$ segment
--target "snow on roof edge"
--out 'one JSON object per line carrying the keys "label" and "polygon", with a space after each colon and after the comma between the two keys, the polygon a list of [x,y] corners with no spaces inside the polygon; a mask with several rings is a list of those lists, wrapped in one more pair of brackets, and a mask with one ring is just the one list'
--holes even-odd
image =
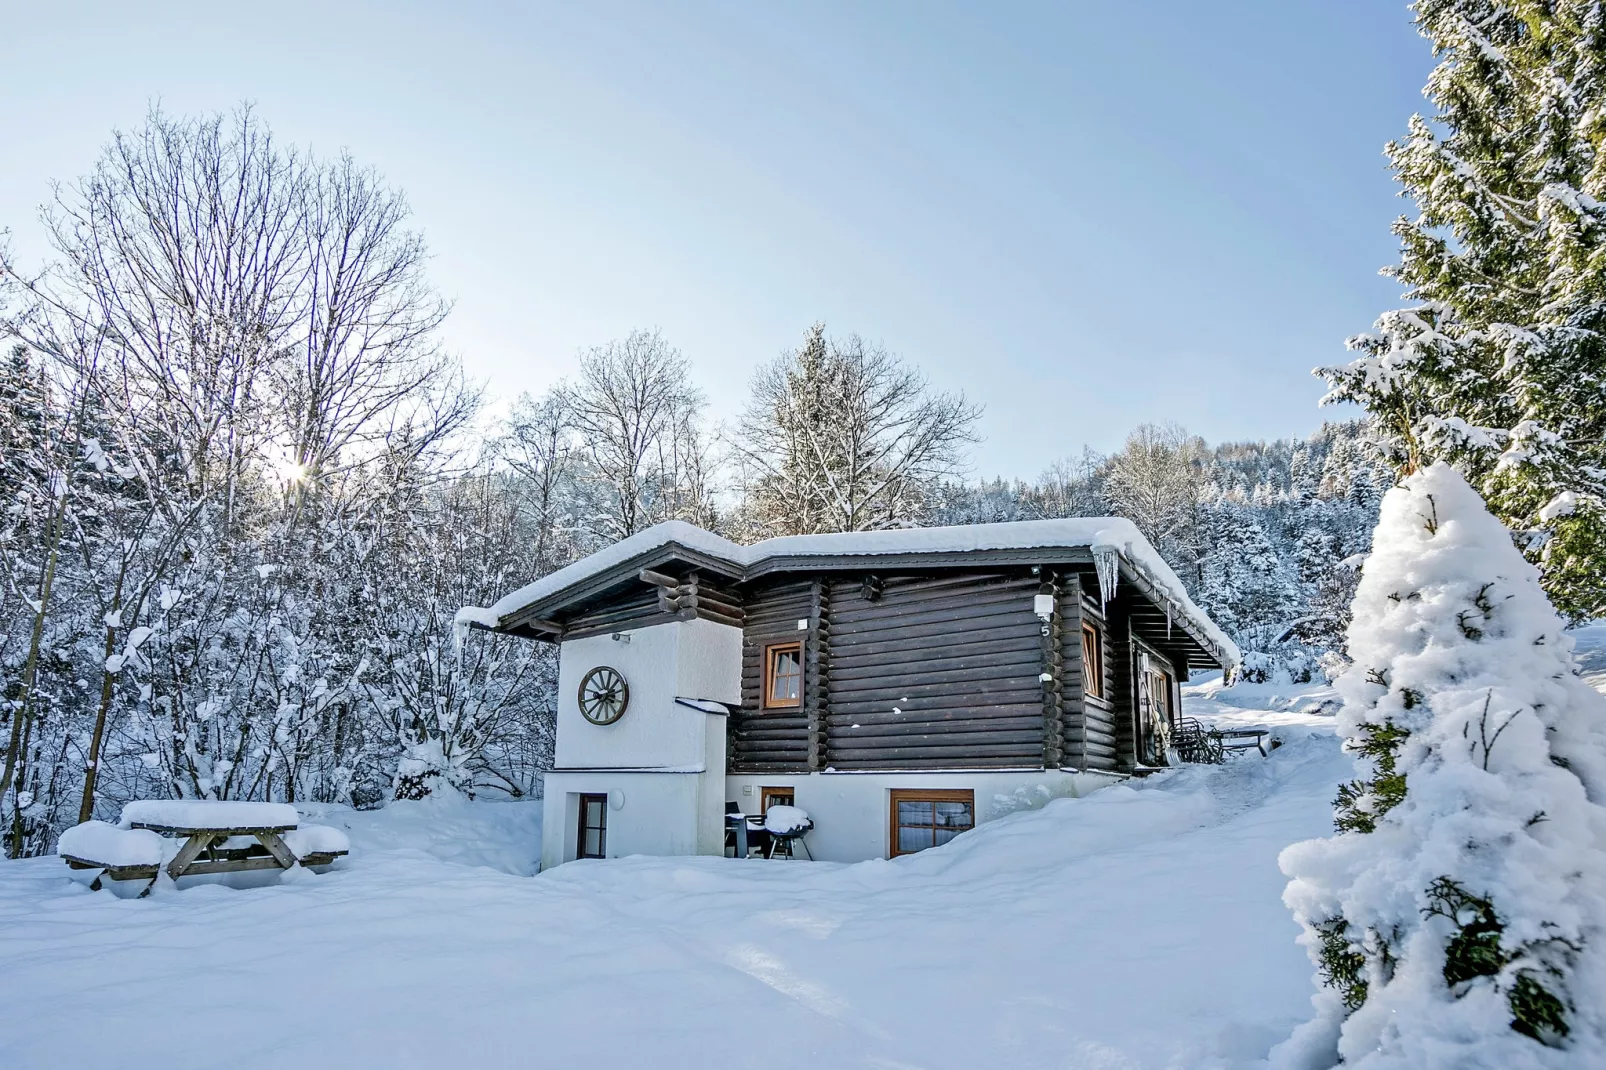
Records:
{"label": "snow on roof edge", "polygon": [[880,531],[783,536],[744,546],[682,521],[669,521],[650,527],[535,581],[507,595],[488,608],[465,606],[455,615],[458,626],[495,627],[500,620],[532,604],[655,549],[675,543],[742,569],[779,558],[810,556],[868,556],[904,553],[957,553],[989,550],[1086,547],[1098,557],[1101,551],[1113,551],[1164,595],[1181,615],[1188,617],[1235,664],[1241,657],[1236,645],[1189,597],[1181,581],[1131,521],[1114,517],[1084,517],[955,526],[888,529]]}

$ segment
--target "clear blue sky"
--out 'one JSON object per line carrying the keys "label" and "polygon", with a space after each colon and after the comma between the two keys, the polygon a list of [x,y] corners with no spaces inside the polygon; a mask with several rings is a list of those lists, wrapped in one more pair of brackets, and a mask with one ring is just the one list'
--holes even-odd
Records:
{"label": "clear blue sky", "polygon": [[573,371],[577,349],[653,325],[688,355],[718,419],[738,412],[752,366],[794,343],[812,320],[874,338],[986,407],[975,473],[1029,476],[1085,444],[1112,450],[1137,422],[1175,420],[1214,441],[1306,434],[1323,419],[1311,366],[1343,359],[1342,342],[1397,299],[1397,287],[1375,273],[1395,255],[1388,224],[1402,210],[1380,150],[1416,109],[1432,57],[1401,0],[1251,0],[1106,3],[625,3],[57,4],[0,0],[0,216],[24,257],[45,254],[35,214],[51,180],[85,172],[112,128],[135,126],[155,99],[174,114],[219,110],[250,99],[280,137],[330,152],[344,145],[406,192],[434,253],[433,278],[456,302],[447,341],[498,400],[542,388]]}

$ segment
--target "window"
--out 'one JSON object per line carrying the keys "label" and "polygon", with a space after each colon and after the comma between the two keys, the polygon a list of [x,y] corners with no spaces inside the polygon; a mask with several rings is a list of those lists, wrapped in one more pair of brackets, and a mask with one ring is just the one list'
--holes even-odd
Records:
{"label": "window", "polygon": [[765,666],[763,704],[765,708],[801,707],[802,663],[802,647],[799,641],[766,646],[764,662]]}
{"label": "window", "polygon": [[781,805],[790,806],[795,805],[795,788],[789,787],[761,787],[761,814],[766,812],[773,805]]}
{"label": "window", "polygon": [[946,843],[962,832],[972,829],[975,823],[974,795],[972,790],[903,790],[892,790],[890,804],[892,822],[890,843],[892,856],[912,853]]}
{"label": "window", "polygon": [[1104,698],[1104,677],[1102,655],[1102,638],[1099,628],[1094,624],[1084,621],[1082,625],[1082,654],[1084,695],[1095,698]]}
{"label": "window", "polygon": [[1159,667],[1150,667],[1146,673],[1148,694],[1153,705],[1155,720],[1170,723],[1172,714],[1171,703],[1171,676]]}
{"label": "window", "polygon": [[606,858],[606,816],[608,808],[608,798],[606,794],[582,794],[579,798],[578,840],[576,858]]}

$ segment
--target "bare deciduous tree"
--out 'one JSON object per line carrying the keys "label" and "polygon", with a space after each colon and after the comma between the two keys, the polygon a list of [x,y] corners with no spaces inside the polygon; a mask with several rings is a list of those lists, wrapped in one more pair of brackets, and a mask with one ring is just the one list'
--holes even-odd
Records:
{"label": "bare deciduous tree", "polygon": [[1107,459],[1102,492],[1116,514],[1130,519],[1153,545],[1174,564],[1197,565],[1199,544],[1199,508],[1206,483],[1204,465],[1208,455],[1204,442],[1175,424],[1144,424],[1130,434],[1122,450]]}
{"label": "bare deciduous tree", "polygon": [[375,172],[360,167],[344,155],[331,164],[311,168],[304,181],[303,233],[305,268],[295,347],[280,363],[279,392],[289,409],[292,427],[288,459],[312,482],[347,451],[393,438],[399,426],[459,426],[476,399],[462,388],[452,364],[439,351],[436,332],[450,308],[423,276],[428,253],[419,234],[404,229],[409,211],[401,195],[385,187]]}
{"label": "bare deciduous tree", "polygon": [[[26,659],[0,650],[0,693],[25,695],[21,715],[1,718],[8,761],[0,773],[0,813],[9,809],[8,849],[23,854],[45,846],[63,800],[90,816],[102,792],[230,798],[349,798],[404,746],[391,713],[411,700],[419,709],[460,689],[459,670],[509,712],[464,737],[463,761],[504,734],[527,695],[498,689],[522,670],[518,658],[436,659],[425,676],[412,672],[419,650],[451,651],[449,622],[470,564],[452,557],[458,526],[477,530],[485,514],[450,496],[457,463],[451,438],[473,414],[478,398],[436,340],[447,306],[425,278],[426,252],[399,194],[345,156],[328,162],[279,146],[248,108],[230,115],[188,121],[154,113],[139,131],[115,135],[90,175],[59,187],[45,219],[59,258],[44,274],[24,279],[0,249],[0,285],[21,291],[20,307],[0,308],[0,333],[26,341],[61,386],[51,404],[53,476],[31,463],[41,521],[0,547],[8,585],[28,592],[29,616],[0,597],[0,636],[14,636],[24,618],[40,636],[41,702]],[[385,597],[388,585],[412,576],[406,599]]]}
{"label": "bare deciduous tree", "polygon": [[635,330],[626,337],[592,349],[582,356],[578,381],[559,391],[579,439],[579,449],[594,475],[609,491],[594,518],[599,534],[611,540],[623,538],[662,520],[673,519],[707,522],[709,509],[705,448],[698,426],[704,398],[690,383],[687,361],[655,331]]}
{"label": "bare deciduous tree", "polygon": [[761,533],[773,535],[866,530],[912,524],[918,521],[935,483],[960,472],[981,411],[960,395],[933,391],[922,374],[885,350],[854,335],[840,341],[827,338],[823,323],[809,329],[803,345],[762,367],[753,380],[751,398],[741,423],[740,455],[751,472],[748,491],[752,520]]}
{"label": "bare deciduous tree", "polygon": [[559,389],[537,400],[525,394],[510,413],[503,439],[496,445],[499,457],[518,478],[508,489],[516,497],[529,529],[535,532],[535,542],[524,549],[537,574],[551,571],[572,560],[588,541],[576,515],[576,484],[583,468],[565,393]]}

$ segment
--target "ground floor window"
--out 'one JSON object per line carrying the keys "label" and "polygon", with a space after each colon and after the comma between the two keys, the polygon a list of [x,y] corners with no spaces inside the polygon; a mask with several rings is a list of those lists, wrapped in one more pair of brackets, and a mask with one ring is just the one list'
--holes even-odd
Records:
{"label": "ground floor window", "polygon": [[893,856],[912,853],[945,843],[960,833],[975,827],[974,792],[968,789],[957,790],[895,789],[891,793],[891,852]]}
{"label": "ground floor window", "polygon": [[766,813],[772,805],[780,805],[791,806],[795,805],[795,789],[789,786],[784,787],[761,787],[761,813]]}
{"label": "ground floor window", "polygon": [[607,794],[581,794],[579,802],[578,840],[576,858],[605,858],[606,840],[606,816],[608,808]]}

